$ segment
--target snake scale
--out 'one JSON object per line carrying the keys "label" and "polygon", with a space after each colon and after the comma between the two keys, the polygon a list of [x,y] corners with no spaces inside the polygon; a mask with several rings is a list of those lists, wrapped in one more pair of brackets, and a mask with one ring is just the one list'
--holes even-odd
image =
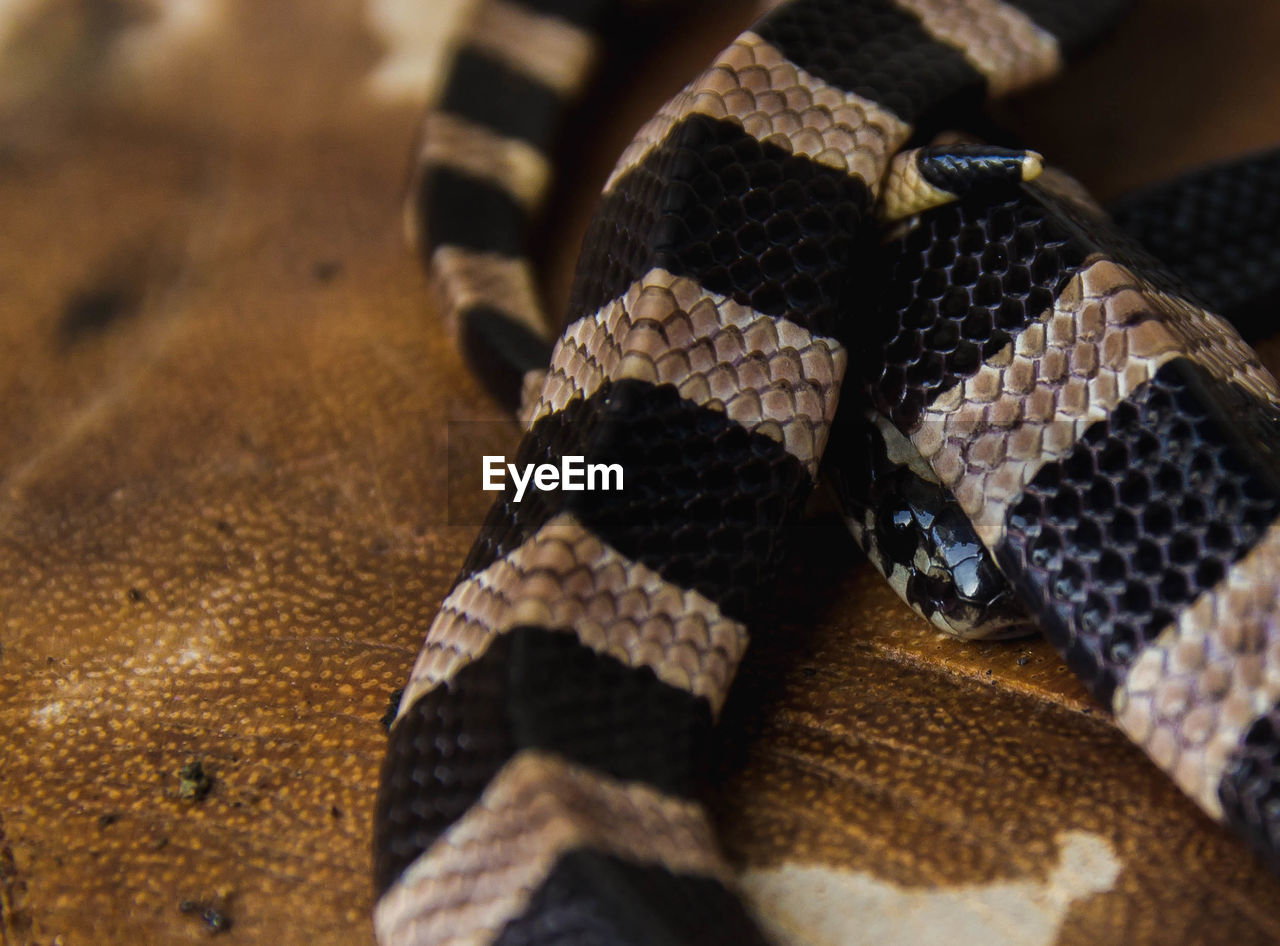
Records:
{"label": "snake scale", "polygon": [[593,0],[491,0],[482,7],[425,127],[410,223],[457,320],[464,351],[528,422],[517,465],[573,456],[623,465],[625,489],[603,492],[535,491],[518,503],[510,490],[497,501],[420,651],[391,731],[375,818],[376,931],[381,944],[762,943],[696,797],[700,766],[752,624],[830,442],[856,471],[868,452],[908,451],[921,481],[948,492],[973,540],[1117,724],[1207,812],[1273,858],[1280,843],[1280,642],[1276,596],[1280,564],[1280,390],[1232,329],[1126,237],[1063,175],[1036,173],[1030,154],[967,145],[910,151],[985,99],[1048,77],[1119,15],[1121,0],[795,0],[773,8],[643,127],[608,180],[584,244],[562,337],[550,346],[524,251],[550,177],[547,156],[560,112],[585,81],[610,4]]}

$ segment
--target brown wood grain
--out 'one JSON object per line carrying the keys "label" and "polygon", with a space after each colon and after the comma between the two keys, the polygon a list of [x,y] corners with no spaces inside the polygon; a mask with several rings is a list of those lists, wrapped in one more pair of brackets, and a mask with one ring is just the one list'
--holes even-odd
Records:
{"label": "brown wood grain", "polygon": [[[231,919],[226,943],[370,943],[369,818],[384,738],[380,720],[472,538],[471,514],[449,506],[449,434],[514,441],[514,431],[459,364],[426,280],[400,238],[399,205],[418,106],[372,96],[366,79],[387,52],[364,2],[210,0],[211,19],[193,35],[141,45],[162,4],[43,0],[0,44],[0,821],[0,944],[181,943],[206,940],[206,907]],[[938,636],[895,601],[831,525],[805,524],[776,607],[763,620],[724,719],[712,804],[730,854],[747,868],[817,865],[890,897],[881,907],[914,913],[944,943],[964,910],[989,911],[987,943],[1251,944],[1280,941],[1280,885],[1128,745],[1040,642],[965,646]],[[1219,156],[1280,142],[1280,6],[1239,0],[1150,0],[1106,46],[1057,85],[1003,106],[1005,121],[1105,196]],[[575,166],[547,253],[553,296],[561,295],[591,197],[632,128],[747,19],[724,4],[668,33],[663,50],[610,78],[618,103],[578,130],[592,141]],[[1064,899],[1046,938],[996,888],[1042,897],[1072,839],[1088,835],[1115,861],[1115,880],[1095,894]],[[214,781],[203,801],[180,798],[179,768],[197,758]]]}

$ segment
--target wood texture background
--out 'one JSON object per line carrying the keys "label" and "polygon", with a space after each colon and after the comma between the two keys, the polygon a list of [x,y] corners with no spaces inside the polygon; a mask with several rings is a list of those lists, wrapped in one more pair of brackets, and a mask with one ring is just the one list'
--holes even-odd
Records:
{"label": "wood texture background", "polygon": [[[210,935],[198,913],[211,905],[233,921],[219,940],[279,946],[370,943],[369,818],[384,738],[380,721],[475,531],[450,516],[446,463],[450,423],[512,445],[516,435],[459,364],[428,284],[400,237],[399,206],[421,94],[387,95],[389,49],[400,45],[410,66],[437,49],[454,3],[338,0],[0,0],[0,945],[202,942]],[[825,869],[850,943],[873,942],[888,922],[898,941],[1003,944],[1248,944],[1280,941],[1280,884],[1188,802],[1114,730],[1041,643],[962,645],[935,635],[880,586],[837,528],[808,523],[726,712],[712,805],[730,853],[757,877],[774,877],[786,862]],[[1280,6],[1260,0],[1150,0],[1104,48],[1057,85],[1002,106],[1002,120],[1105,197],[1219,156],[1280,142]],[[547,252],[552,297],[562,297],[590,199],[634,127],[747,20],[745,10],[720,3],[669,33],[666,47],[606,80],[622,104],[577,128],[592,141],[569,177]],[[179,798],[178,768],[197,758],[215,779],[200,803]],[[377,15],[409,39],[390,44]]]}

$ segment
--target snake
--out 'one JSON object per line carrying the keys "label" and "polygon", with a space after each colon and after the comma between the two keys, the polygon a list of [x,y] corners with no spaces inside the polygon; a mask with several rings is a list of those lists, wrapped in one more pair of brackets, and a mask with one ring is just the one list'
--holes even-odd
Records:
{"label": "snake", "polygon": [[994,97],[1049,78],[1124,12],[1122,0],[793,0],[776,4],[642,126],[608,178],[586,234],[562,328],[549,326],[526,252],[550,190],[552,148],[567,104],[582,93],[614,5],[600,0],[486,0],[479,7],[422,131],[406,223],[451,311],[464,356],[525,424],[515,465],[554,464],[573,456],[623,469],[621,490],[508,489],[497,499],[421,647],[390,730],[375,812],[375,932],[381,944],[762,944],[768,941],[740,897],[698,795],[716,720],[777,573],[789,533],[822,476],[829,476],[872,560],[917,612],[957,636],[1010,633],[1032,620],[1121,729],[1203,810],[1275,863],[1280,846],[1280,389],[1236,331],[1203,298],[1265,310],[1266,292],[1233,298],[1217,272],[1188,279],[1168,220],[1195,187],[1136,202],[1126,216],[1154,248],[1125,235],[1076,183],[1035,155],[946,134]]}

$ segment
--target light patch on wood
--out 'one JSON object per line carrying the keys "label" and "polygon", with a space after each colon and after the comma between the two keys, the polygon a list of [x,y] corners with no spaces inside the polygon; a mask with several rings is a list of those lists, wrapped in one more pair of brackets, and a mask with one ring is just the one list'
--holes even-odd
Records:
{"label": "light patch on wood", "polygon": [[824,865],[788,863],[776,868],[747,870],[741,878],[741,888],[772,940],[792,946],[859,946],[892,942],[898,946],[931,946],[939,942],[939,931],[945,930],[947,946],[987,946],[994,942],[1014,942],[1028,946],[1050,946],[1054,941],[1072,902],[1111,889],[1122,867],[1109,842],[1096,834],[1075,830],[1059,836],[1059,859],[1044,881],[1020,880],[927,889],[904,888],[860,871],[850,871]]}
{"label": "light patch on wood", "polygon": [[36,708],[30,714],[31,722],[41,728],[50,728],[64,722],[69,717],[66,702],[61,699],[55,699]]}
{"label": "light patch on wood", "polygon": [[18,33],[24,22],[44,0],[0,0],[0,50]]}
{"label": "light patch on wood", "polygon": [[128,29],[120,36],[115,51],[118,63],[125,68],[147,70],[170,60],[195,40],[211,31],[221,19],[225,6],[224,0],[149,0],[147,5],[149,14],[140,25]]}
{"label": "light patch on wood", "polygon": [[52,729],[103,711],[105,706],[122,717],[127,714],[145,720],[151,718],[162,704],[171,698],[168,694],[174,680],[190,674],[204,675],[216,672],[228,666],[224,650],[230,638],[230,630],[220,621],[215,619],[207,622],[140,622],[133,636],[116,640],[121,648],[114,659],[112,673],[127,681],[132,700],[126,704],[113,702],[104,696],[103,674],[96,670],[73,666],[55,679],[36,685],[44,687],[44,695],[33,695],[28,717],[32,725],[41,729]]}
{"label": "light patch on wood", "polygon": [[175,655],[171,661],[181,670],[195,665],[208,663],[211,657],[209,652],[193,644],[189,644]]}
{"label": "light patch on wood", "polygon": [[366,89],[373,98],[387,102],[421,105],[435,94],[454,44],[478,4],[475,0],[367,0],[366,22],[373,35],[386,45],[385,53],[366,79]]}

